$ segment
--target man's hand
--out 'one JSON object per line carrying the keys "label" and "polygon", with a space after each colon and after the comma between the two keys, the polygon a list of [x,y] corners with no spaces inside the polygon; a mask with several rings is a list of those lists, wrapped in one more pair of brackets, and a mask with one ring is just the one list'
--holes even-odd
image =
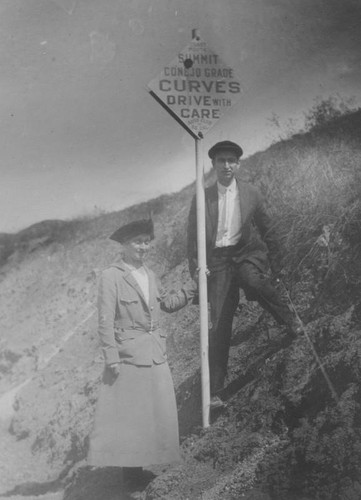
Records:
{"label": "man's hand", "polygon": [[[196,269],[193,277],[194,281],[198,282],[198,278],[200,269],[198,266]],[[206,266],[206,271],[205,271],[207,279],[209,277],[211,273],[210,272],[208,268]]]}
{"label": "man's hand", "polygon": [[[195,285],[195,289],[194,296],[192,302],[193,305],[199,305],[199,282],[198,277],[199,279],[199,273],[200,269],[201,268],[197,267],[193,276],[193,278],[192,278],[196,286]],[[206,266],[206,271],[205,271],[207,279],[210,277],[211,273],[207,267]]]}

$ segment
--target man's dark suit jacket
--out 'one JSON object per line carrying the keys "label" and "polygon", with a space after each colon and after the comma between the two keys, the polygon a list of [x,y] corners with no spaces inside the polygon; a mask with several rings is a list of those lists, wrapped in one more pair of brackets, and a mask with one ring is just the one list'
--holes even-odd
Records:
{"label": "man's dark suit jacket", "polygon": [[[266,272],[269,267],[269,261],[275,262],[279,251],[276,237],[273,225],[265,207],[263,199],[259,192],[254,186],[240,181],[236,177],[240,197],[241,219],[242,223],[241,230],[241,237],[240,241],[237,245],[238,250],[233,260],[237,263],[247,261],[256,265],[262,272]],[[205,189],[206,238],[207,264],[209,266],[211,252],[215,245],[217,233],[218,215],[218,193],[217,182],[211,186]],[[197,267],[197,228],[196,197],[194,196],[191,206],[188,223],[188,251],[189,269],[192,276],[193,276]]]}

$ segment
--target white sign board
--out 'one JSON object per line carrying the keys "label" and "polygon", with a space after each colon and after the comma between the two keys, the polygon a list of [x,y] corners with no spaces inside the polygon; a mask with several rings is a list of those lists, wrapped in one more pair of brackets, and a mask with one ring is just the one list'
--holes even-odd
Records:
{"label": "white sign board", "polygon": [[208,48],[206,43],[197,36],[192,41],[171,63],[164,67],[160,74],[148,84],[149,91],[171,115],[195,137],[202,137],[234,103],[239,97],[241,93],[241,84],[235,77],[233,69],[225,65],[220,58]]}

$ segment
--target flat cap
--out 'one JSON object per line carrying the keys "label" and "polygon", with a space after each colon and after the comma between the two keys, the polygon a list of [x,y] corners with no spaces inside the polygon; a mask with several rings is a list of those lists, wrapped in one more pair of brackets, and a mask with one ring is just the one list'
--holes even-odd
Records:
{"label": "flat cap", "polygon": [[137,236],[145,234],[150,236],[151,239],[154,239],[154,227],[152,219],[143,219],[139,220],[133,221],[121,227],[114,232],[110,237],[110,239],[118,242],[123,243]]}
{"label": "flat cap", "polygon": [[212,160],[218,151],[230,150],[234,151],[237,156],[237,158],[239,158],[243,155],[243,151],[241,147],[237,144],[231,141],[225,140],[227,141],[222,141],[217,143],[209,149],[208,154],[208,155]]}

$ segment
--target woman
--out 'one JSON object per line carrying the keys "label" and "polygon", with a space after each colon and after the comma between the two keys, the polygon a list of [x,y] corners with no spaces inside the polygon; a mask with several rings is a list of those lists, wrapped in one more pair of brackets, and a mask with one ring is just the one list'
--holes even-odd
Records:
{"label": "woman", "polygon": [[122,262],[103,271],[100,282],[98,299],[99,333],[106,364],[95,416],[94,428],[90,437],[89,464],[100,467],[115,466],[125,467],[124,472],[135,473],[138,478],[143,466],[180,461],[177,410],[172,379],[166,356],[166,334],[159,328],[160,310],[172,312],[184,307],[193,296],[193,288],[183,289],[173,295],[166,295],[159,292],[154,273],[144,265],[154,233],[152,220],[139,220],[126,225],[117,230],[110,238],[122,244]]}

